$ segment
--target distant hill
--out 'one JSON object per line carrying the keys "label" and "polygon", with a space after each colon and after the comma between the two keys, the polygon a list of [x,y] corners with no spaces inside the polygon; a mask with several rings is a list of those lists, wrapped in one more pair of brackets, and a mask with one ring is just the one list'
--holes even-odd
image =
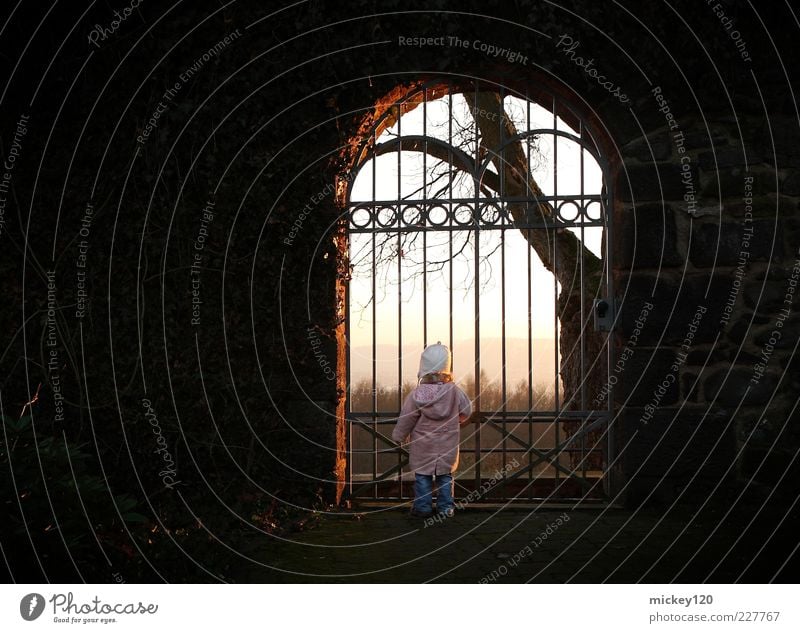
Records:
{"label": "distant hill", "polygon": [[[555,345],[553,339],[536,338],[532,340],[534,383],[552,384],[555,371]],[[528,372],[528,339],[506,339],[506,367],[508,384],[513,385],[521,379],[526,379]],[[397,346],[382,344],[377,346],[377,371],[378,383],[384,385],[393,385],[397,383],[398,354]],[[501,339],[496,338],[481,339],[481,368],[491,380],[499,382],[501,378],[502,356]],[[455,341],[453,350],[454,370],[457,380],[462,381],[474,372],[474,340],[468,339]],[[351,349],[351,379],[354,384],[363,379],[371,379],[371,346],[357,346]],[[405,381],[416,382],[416,377],[422,345],[418,343],[403,345],[403,376]]]}

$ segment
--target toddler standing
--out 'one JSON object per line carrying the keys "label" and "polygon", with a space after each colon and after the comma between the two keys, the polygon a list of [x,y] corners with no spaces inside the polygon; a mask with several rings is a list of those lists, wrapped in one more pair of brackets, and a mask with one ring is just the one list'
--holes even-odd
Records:
{"label": "toddler standing", "polygon": [[452,380],[450,350],[439,342],[425,348],[421,356],[418,375],[419,385],[406,397],[392,436],[395,441],[403,442],[410,436],[409,450],[410,458],[409,468],[415,472],[414,497],[411,515],[427,519],[433,514],[432,498],[435,485],[438,512],[448,517],[454,515],[453,488],[453,475],[458,465],[459,458],[460,426],[466,422],[471,413],[471,404],[467,396]]}

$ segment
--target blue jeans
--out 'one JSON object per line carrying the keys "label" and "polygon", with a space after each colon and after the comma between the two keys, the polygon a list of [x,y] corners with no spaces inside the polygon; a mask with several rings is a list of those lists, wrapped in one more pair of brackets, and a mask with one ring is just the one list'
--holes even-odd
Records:
{"label": "blue jeans", "polygon": [[[415,498],[413,507],[418,512],[427,514],[432,512],[432,498],[433,492],[434,476],[428,475],[416,474],[414,488]],[[453,493],[454,485],[452,474],[435,475],[437,506],[437,512],[445,512],[449,509],[454,509]]]}

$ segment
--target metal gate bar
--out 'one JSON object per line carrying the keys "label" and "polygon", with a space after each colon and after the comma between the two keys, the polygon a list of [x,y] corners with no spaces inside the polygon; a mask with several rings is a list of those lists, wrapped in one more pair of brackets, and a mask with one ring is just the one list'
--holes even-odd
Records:
{"label": "metal gate bar", "polygon": [[[591,491],[597,484],[586,477],[585,468],[580,476],[575,469],[569,470],[556,461],[560,455],[569,450],[569,446],[579,440],[583,443],[585,436],[590,432],[608,423],[608,415],[598,414],[590,424],[586,424],[587,418],[584,418],[582,428],[560,444],[545,448],[538,448],[505,429],[491,418],[484,419],[481,423],[494,428],[503,433],[504,438],[514,441],[521,448],[506,448],[504,452],[523,455],[536,454],[537,460],[528,462],[522,469],[504,477],[495,484],[493,489],[501,489],[506,484],[532,472],[540,464],[547,463],[566,477],[575,481],[582,487]],[[351,485],[349,493],[351,498],[357,498],[365,490],[397,474],[402,476],[402,468],[408,464],[408,452],[405,448],[396,446],[389,436],[374,431],[369,420],[360,421],[354,416],[350,423],[357,424],[391,448],[377,449],[379,454],[398,453],[398,464],[356,488]],[[561,416],[528,416],[522,417],[513,416],[503,417],[505,422],[535,424],[555,424],[566,417],[578,417],[561,415]],[[393,426],[395,422],[391,418],[382,420],[380,424]],[[352,449],[353,454],[372,454],[372,451]],[[374,494],[372,498],[394,498]],[[579,449],[583,456],[585,452],[583,447]],[[396,499],[403,498],[401,493]]]}

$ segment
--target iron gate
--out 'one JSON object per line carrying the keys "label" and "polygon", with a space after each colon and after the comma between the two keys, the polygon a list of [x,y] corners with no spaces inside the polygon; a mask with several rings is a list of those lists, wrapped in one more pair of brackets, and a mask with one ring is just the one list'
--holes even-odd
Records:
{"label": "iron gate", "polygon": [[[347,339],[349,344],[347,385],[348,469],[347,495],[353,499],[388,501],[413,498],[412,473],[407,472],[408,454],[390,439],[404,397],[413,386],[420,351],[439,339],[453,349],[453,370],[472,399],[476,415],[462,431],[461,464],[456,475],[456,497],[472,502],[603,499],[608,492],[607,470],[612,450],[609,431],[611,398],[602,394],[611,363],[609,345],[599,345],[591,305],[605,296],[613,296],[607,263],[611,245],[609,210],[612,197],[608,169],[593,133],[568,105],[553,97],[535,102],[525,94],[507,94],[501,86],[474,83],[467,86],[439,82],[418,87],[388,109],[362,142],[357,168],[348,183],[347,226],[352,277],[348,285]],[[493,112],[478,105],[499,103]],[[579,256],[569,261],[573,247]]]}

